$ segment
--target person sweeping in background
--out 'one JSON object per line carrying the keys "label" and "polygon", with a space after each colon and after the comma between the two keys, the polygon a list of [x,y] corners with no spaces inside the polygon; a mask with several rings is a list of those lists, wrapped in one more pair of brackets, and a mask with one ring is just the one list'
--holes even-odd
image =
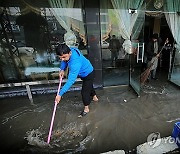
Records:
{"label": "person sweeping in background", "polygon": [[[166,45],[169,41],[167,37],[166,41],[165,41],[163,46],[160,51],[156,50],[157,52],[153,54],[153,51],[152,54],[153,56],[154,54],[154,58],[152,55],[150,60],[148,63],[148,67],[145,71],[141,73],[140,80],[142,85],[149,79],[151,78],[151,75],[153,79],[157,79],[155,77],[156,70],[158,65],[158,60],[162,51]],[[157,43],[155,42],[157,42],[157,38],[154,37],[153,40],[153,42]]]}
{"label": "person sweeping in background", "polygon": [[153,79],[155,80],[157,79],[156,74],[157,69],[158,65],[158,60],[160,55],[159,51],[161,50],[162,46],[161,47],[162,40],[159,38],[157,33],[153,34],[151,41],[148,43],[147,48],[147,54],[148,68],[153,62],[153,66],[151,68],[151,72],[148,78],[149,80]]}
{"label": "person sweeping in background", "polygon": [[82,117],[86,115],[90,110],[89,111],[89,106],[91,102],[92,98],[94,101],[98,101],[98,99],[96,95],[96,93],[93,87],[94,73],[94,69],[92,65],[89,60],[84,57],[79,50],[79,49],[72,47],[74,48],[70,48],[65,44],[59,44],[56,49],[56,53],[59,57],[61,60],[61,64],[60,68],[59,77],[62,78],[64,77],[64,72],[68,66],[69,70],[69,73],[67,81],[60,91],[58,95],[55,98],[55,100],[58,104],[61,100],[64,93],[65,94],[69,89],[75,82],[77,77],[80,77],[82,80],[82,91],[81,89],[82,100],[84,105],[84,109],[78,117]]}

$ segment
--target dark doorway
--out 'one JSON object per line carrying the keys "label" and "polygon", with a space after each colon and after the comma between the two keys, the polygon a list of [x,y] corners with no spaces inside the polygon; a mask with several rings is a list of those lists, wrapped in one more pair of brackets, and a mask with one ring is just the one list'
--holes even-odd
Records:
{"label": "dark doorway", "polygon": [[[158,78],[162,78],[163,77],[166,81],[168,78],[169,71],[170,65],[170,59],[171,55],[170,55],[173,51],[173,44],[174,40],[168,25],[164,13],[163,15],[161,14],[159,18],[160,18],[160,27],[159,36],[162,41],[161,46],[163,46],[167,38],[169,39],[169,43],[168,47],[163,48],[162,51],[161,58],[160,56],[157,72],[157,76]],[[146,51],[147,45],[148,43],[151,38],[152,35],[154,30],[154,22],[157,17],[149,16],[146,15],[145,20],[145,29],[144,33],[145,49]]]}
{"label": "dark doorway", "polygon": [[163,16],[161,19],[160,35],[162,39],[163,42],[165,42],[168,37],[169,41],[169,46],[165,47],[165,49],[163,49],[161,59],[161,68],[167,72],[168,72],[170,64],[170,54],[172,51],[173,44],[174,40],[171,32],[168,25],[165,17]]}

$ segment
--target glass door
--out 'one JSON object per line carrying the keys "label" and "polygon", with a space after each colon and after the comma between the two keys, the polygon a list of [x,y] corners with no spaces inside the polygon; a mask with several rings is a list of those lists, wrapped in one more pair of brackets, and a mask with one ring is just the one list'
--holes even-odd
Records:
{"label": "glass door", "polygon": [[168,80],[178,86],[180,86],[180,48],[179,44],[180,40],[179,34],[180,28],[179,26],[180,16],[178,12],[180,11],[179,7],[180,5],[179,3],[176,3],[176,1],[173,1],[173,3],[167,3],[167,11],[165,12],[164,13],[168,24],[172,34],[174,41],[173,45],[172,43],[169,39],[170,42],[167,42],[166,46],[164,47],[167,49],[169,49],[170,56],[169,57],[169,69]]}
{"label": "glass door", "polygon": [[[129,78],[130,78],[129,82],[130,86],[134,89],[137,94],[140,95],[141,88],[141,84],[140,80],[141,70],[144,59],[144,29],[145,17],[145,13],[144,9],[137,10],[133,10],[129,9],[129,13],[131,13],[131,22],[135,24],[134,25],[132,29],[131,38],[131,54],[129,55],[130,63],[130,74]],[[143,7],[141,8],[144,8],[144,4]]]}
{"label": "glass door", "polygon": [[[176,48],[175,47],[174,56],[172,56],[172,52],[170,58],[170,64],[171,66],[172,63],[172,67],[170,66],[169,74],[169,80],[175,84],[179,86],[180,86],[180,51]],[[173,57],[172,60],[172,62],[171,61],[171,57]]]}
{"label": "glass door", "polygon": [[[127,10],[125,5],[122,1],[118,3],[113,3],[113,6],[111,0],[102,0],[104,1],[100,1],[100,13],[101,39],[100,44],[102,56],[102,62],[103,82],[103,86],[111,86],[124,85],[128,85],[129,83],[129,57],[127,53],[124,49],[123,46],[124,41],[125,41],[127,36],[123,33],[122,29],[124,24],[127,25],[124,33],[128,33],[128,28],[126,28],[130,25],[126,23],[126,18],[124,18],[124,13],[125,15],[128,10]],[[130,23],[130,21],[127,22]],[[117,0],[113,1],[114,2]]]}

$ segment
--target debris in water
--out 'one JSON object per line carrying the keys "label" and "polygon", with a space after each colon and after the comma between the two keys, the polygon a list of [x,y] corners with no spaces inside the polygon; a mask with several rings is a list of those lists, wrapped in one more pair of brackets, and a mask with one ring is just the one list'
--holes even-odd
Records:
{"label": "debris in water", "polygon": [[24,138],[27,139],[29,145],[34,145],[39,147],[43,147],[48,146],[50,145],[43,140],[43,135],[38,129],[34,130],[34,129],[31,131],[26,132],[27,136]]}
{"label": "debris in water", "polygon": [[60,130],[58,130],[55,132],[55,136],[60,136],[61,134]]}

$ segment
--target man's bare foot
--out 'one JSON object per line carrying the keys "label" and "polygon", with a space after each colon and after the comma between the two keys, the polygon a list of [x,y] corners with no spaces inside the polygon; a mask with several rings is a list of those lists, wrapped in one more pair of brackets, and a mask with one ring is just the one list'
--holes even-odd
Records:
{"label": "man's bare foot", "polygon": [[95,94],[93,97],[93,101],[97,102],[98,100],[97,96]]}
{"label": "man's bare foot", "polygon": [[89,106],[84,106],[84,112],[88,113],[90,110],[89,111]]}

